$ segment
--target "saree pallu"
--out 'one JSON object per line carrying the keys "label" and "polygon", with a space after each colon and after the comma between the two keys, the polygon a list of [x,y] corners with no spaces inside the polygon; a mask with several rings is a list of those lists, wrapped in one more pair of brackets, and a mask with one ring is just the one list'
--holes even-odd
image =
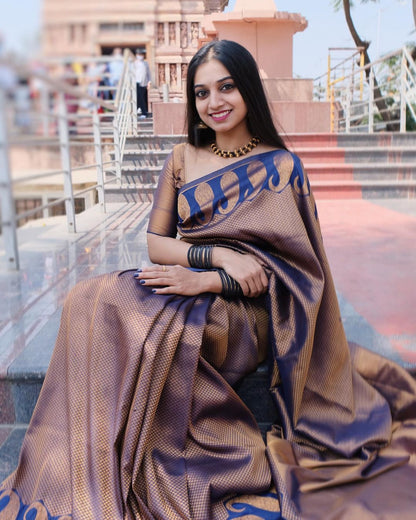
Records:
{"label": "saree pallu", "polygon": [[[63,519],[225,520],[237,518],[330,520],[414,518],[416,505],[416,383],[408,373],[394,364],[346,341],[332,279],[323,246],[314,199],[298,157],[285,151],[277,150],[244,159],[181,187],[177,195],[178,229],[182,239],[197,244],[218,244],[259,257],[269,277],[269,292],[261,298],[228,300],[218,295],[204,294],[193,297],[156,295],[133,279],[132,272],[112,273],[78,284],[67,297],[55,350],[22,450],[18,468],[3,484],[0,493],[0,519],[34,518]],[[271,392],[279,419],[267,435],[266,446],[254,418],[232,387],[267,357]],[[183,149],[178,146],[167,162],[164,174],[181,166]]]}

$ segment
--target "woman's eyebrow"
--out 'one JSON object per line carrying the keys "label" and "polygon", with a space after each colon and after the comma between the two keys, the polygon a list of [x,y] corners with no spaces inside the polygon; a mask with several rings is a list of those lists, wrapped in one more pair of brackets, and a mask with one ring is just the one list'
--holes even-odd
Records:
{"label": "woman's eyebrow", "polygon": [[[226,80],[231,79],[232,79],[232,76],[225,76],[227,77],[222,78],[217,81],[217,83],[220,83]],[[202,84],[195,84],[194,87],[194,89],[198,87],[204,87],[204,85]]]}

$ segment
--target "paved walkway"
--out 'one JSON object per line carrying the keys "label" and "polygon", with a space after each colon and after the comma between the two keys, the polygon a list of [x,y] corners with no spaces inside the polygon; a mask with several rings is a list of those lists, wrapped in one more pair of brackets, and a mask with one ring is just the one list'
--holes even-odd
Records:
{"label": "paved walkway", "polygon": [[332,270],[341,306],[341,310],[348,338],[391,358],[408,368],[416,367],[416,320],[414,314],[416,306],[416,199],[359,200],[317,201],[325,245]]}

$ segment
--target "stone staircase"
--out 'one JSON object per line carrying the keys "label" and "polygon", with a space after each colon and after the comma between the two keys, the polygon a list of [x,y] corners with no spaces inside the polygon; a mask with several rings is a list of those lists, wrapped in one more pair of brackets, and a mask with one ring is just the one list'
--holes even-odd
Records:
{"label": "stone staircase", "polygon": [[[317,199],[358,198],[414,198],[416,194],[416,134],[402,134],[381,133],[377,134],[289,134],[286,141],[289,148],[299,155],[302,160]],[[138,138],[128,138],[122,168],[122,179],[120,185],[113,184],[106,191],[107,200],[113,202],[128,201],[146,202],[151,201],[163,163],[175,144],[185,140],[185,136],[178,135],[162,136],[153,135],[151,131],[151,121],[147,121],[147,126],[141,129]],[[107,178],[114,176],[114,172],[108,172]]]}
{"label": "stone staircase", "polygon": [[301,157],[317,199],[361,198],[368,199],[391,198],[414,198],[416,194],[416,134],[379,133],[377,134],[301,134],[288,136],[288,141],[292,149]]}
{"label": "stone staircase", "polygon": [[[138,138],[127,138],[122,167],[122,175],[121,184],[112,183],[107,186],[105,191],[106,195],[106,200],[110,202],[147,202],[152,200],[154,190],[157,184],[159,174],[163,166],[165,160],[175,144],[183,142],[184,136],[160,136],[140,134]],[[114,178],[115,172],[107,172],[106,180]]]}

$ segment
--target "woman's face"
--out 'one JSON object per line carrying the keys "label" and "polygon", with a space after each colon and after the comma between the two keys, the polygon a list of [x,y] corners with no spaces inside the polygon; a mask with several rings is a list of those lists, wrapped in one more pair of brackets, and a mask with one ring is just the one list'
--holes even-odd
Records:
{"label": "woman's face", "polygon": [[194,87],[196,108],[201,119],[204,123],[217,133],[232,133],[242,131],[248,133],[246,120],[247,112],[247,107],[228,70],[217,59],[213,58],[202,64],[197,68],[194,80]]}

